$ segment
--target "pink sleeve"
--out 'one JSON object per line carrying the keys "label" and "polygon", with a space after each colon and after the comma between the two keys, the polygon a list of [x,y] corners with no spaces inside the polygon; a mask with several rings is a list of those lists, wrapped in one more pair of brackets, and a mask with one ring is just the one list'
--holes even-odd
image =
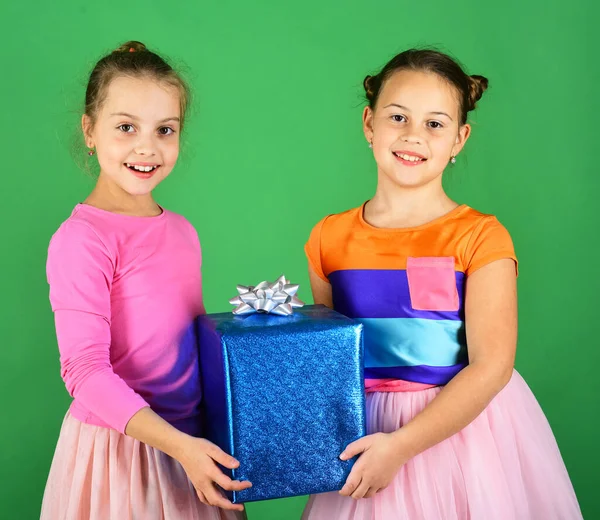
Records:
{"label": "pink sleeve", "polygon": [[110,358],[111,333],[110,326],[110,295],[114,270],[114,263],[108,250],[91,227],[82,222],[67,221],[59,230],[50,243],[47,266],[47,274],[50,287],[50,302],[54,312],[58,344],[60,352],[61,374],[69,394],[94,414],[113,428],[123,433],[130,418],[148,404],[136,393],[113,371]]}

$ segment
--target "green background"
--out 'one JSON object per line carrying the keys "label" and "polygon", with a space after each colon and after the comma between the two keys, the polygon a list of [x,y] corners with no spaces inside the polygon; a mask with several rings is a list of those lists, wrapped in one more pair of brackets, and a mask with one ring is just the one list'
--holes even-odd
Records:
{"label": "green background", "polygon": [[[455,199],[498,216],[512,233],[520,260],[520,339],[517,366],[538,397],[555,432],[587,519],[600,518],[597,486],[600,379],[596,374],[600,363],[598,332],[598,172],[596,164],[599,102],[591,87],[599,78],[598,44],[591,31],[599,12],[592,0],[516,2],[432,1],[427,2],[306,0],[300,3],[230,1],[208,2],[109,1],[88,3],[66,0],[56,3],[13,2],[0,8],[3,33],[0,92],[1,202],[0,299],[2,427],[0,431],[0,517],[10,519],[36,519],[58,431],[69,400],[62,384],[44,269],[49,237],[90,190],[93,182],[75,165],[74,155],[85,161],[84,151],[75,147],[86,76],[96,59],[128,39],[139,39],[184,66],[196,95],[180,162],[171,177],[159,188],[158,201],[187,216],[197,228],[203,243],[205,296],[208,312],[225,311],[237,285],[275,278],[282,273],[301,285],[301,296],[311,301],[303,245],[312,226],[324,215],[358,205],[374,193],[375,167],[361,132],[362,80],[398,51],[412,45],[434,45],[460,58],[470,72],[488,76],[491,84],[475,116],[473,136],[446,181]],[[249,505],[250,520],[298,518],[305,499],[300,498]]]}

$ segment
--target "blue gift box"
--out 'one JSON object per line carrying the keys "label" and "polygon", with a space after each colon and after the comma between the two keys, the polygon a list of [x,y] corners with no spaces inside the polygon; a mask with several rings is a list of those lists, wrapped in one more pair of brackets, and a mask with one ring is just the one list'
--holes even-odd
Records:
{"label": "blue gift box", "polygon": [[342,488],[355,460],[340,461],[339,455],[348,444],[365,435],[365,398],[363,372],[363,341],[361,324],[321,305],[304,306],[286,317],[267,314],[252,314],[248,316],[236,316],[230,313],[212,314],[199,317],[197,322],[203,392],[204,436],[240,461],[240,466],[232,471],[226,471],[233,479],[252,481],[253,488],[228,494],[231,501],[238,503],[334,491]]}

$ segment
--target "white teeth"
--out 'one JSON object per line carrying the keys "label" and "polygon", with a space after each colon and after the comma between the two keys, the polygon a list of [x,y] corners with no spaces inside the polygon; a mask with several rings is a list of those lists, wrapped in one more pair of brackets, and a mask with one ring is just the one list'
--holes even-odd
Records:
{"label": "white teeth", "polygon": [[405,154],[399,154],[395,153],[395,155],[407,161],[414,162],[422,161],[423,159],[418,157]]}
{"label": "white teeth", "polygon": [[127,167],[132,168],[137,171],[144,172],[149,172],[153,171],[156,167],[157,166],[140,166],[127,163]]}

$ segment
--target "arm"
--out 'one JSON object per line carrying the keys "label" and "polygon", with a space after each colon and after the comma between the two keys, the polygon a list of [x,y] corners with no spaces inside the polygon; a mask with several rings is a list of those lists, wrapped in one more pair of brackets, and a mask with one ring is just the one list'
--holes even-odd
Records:
{"label": "arm", "polygon": [[309,265],[309,277],[314,304],[321,304],[333,309],[331,285],[318,276],[310,264]]}
{"label": "arm", "polygon": [[233,504],[219,493],[215,484],[227,490],[238,491],[252,487],[250,482],[233,481],[219,469],[215,462],[231,469],[239,467],[238,461],[207,440],[192,437],[176,429],[150,409],[146,407],[137,412],[129,421],[126,428],[126,434],[146,444],[162,451],[180,462],[197,492],[199,498],[203,503],[225,509],[241,511],[245,508],[240,504]]}
{"label": "arm", "polygon": [[62,376],[69,394],[109,426],[123,433],[127,422],[136,412],[148,405],[142,397],[131,389],[121,377],[114,373],[110,356],[111,334],[111,295],[116,260],[93,229],[84,222],[67,221],[54,236],[49,247],[47,265],[47,276],[50,289],[50,302],[54,313]]}
{"label": "arm", "polygon": [[201,500],[206,503],[229,509],[242,510],[241,506],[232,504],[218,493],[214,482],[229,490],[246,489],[250,483],[233,482],[219,470],[214,461],[230,468],[237,467],[237,461],[206,440],[194,438],[177,430],[152,411],[142,397],[131,389],[113,370],[110,359],[111,334],[110,321],[110,297],[115,263],[108,250],[92,229],[81,223],[69,223],[56,234],[49,248],[47,270],[52,307],[55,314],[56,329],[61,359],[61,373],[69,393],[110,426],[168,454],[180,461],[194,485]]}
{"label": "arm", "polygon": [[391,434],[377,434],[368,436],[348,446],[340,458],[347,459],[362,453],[341,493],[356,498],[369,497],[387,486],[398,470],[406,461],[460,431],[477,417],[511,378],[515,357],[517,333],[517,307],[515,263],[511,259],[496,260],[468,276],[465,304],[467,340],[469,347],[469,365],[458,374],[436,397],[426,408],[401,429]]}
{"label": "arm", "polygon": [[412,457],[460,431],[477,417],[510,380],[514,365],[517,337],[517,304],[515,266],[514,261],[507,259],[496,261],[482,268],[468,277],[465,304],[467,343],[469,347],[469,365],[450,381],[430,404],[402,429],[396,432],[401,444],[412,446]]}

